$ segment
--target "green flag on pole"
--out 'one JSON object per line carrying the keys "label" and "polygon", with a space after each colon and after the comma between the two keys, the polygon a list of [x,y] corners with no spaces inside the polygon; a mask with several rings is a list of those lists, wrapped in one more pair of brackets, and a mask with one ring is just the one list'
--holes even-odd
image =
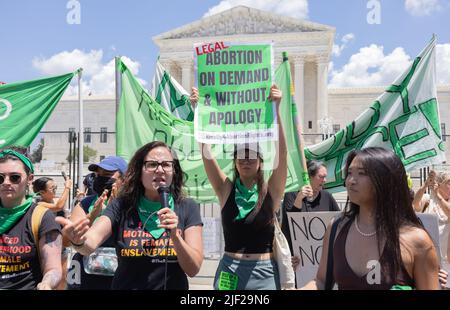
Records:
{"label": "green flag on pole", "polygon": [[50,116],[69,84],[73,77],[78,71],[55,77],[46,78],[30,81],[0,85],[0,147],[4,147],[12,145],[27,147],[31,144]]}
{"label": "green flag on pole", "polygon": [[275,72],[275,81],[283,95],[280,107],[280,116],[284,128],[286,141],[288,152],[288,170],[286,186],[286,192],[296,191],[300,189],[303,184],[303,172],[301,154],[300,155],[299,139],[297,129],[297,111],[293,96],[294,94],[294,89],[291,77],[290,65],[286,56]]}
{"label": "green flag on pole", "polygon": [[436,39],[434,36],[430,43],[413,62],[410,66],[377,100],[351,123],[330,138],[305,150],[307,157],[324,161],[329,171],[325,188],[335,192],[343,190],[344,179],[343,170],[348,153],[354,149],[376,146],[392,149],[400,157],[407,171],[434,164],[439,164],[445,161],[444,144],[442,140],[436,87],[435,52]]}
{"label": "green flag on pole", "polygon": [[161,64],[158,59],[156,64],[155,73],[152,83],[152,87],[150,94],[157,102],[176,117],[184,120],[193,121],[194,115],[189,98],[189,94],[170,74]]}

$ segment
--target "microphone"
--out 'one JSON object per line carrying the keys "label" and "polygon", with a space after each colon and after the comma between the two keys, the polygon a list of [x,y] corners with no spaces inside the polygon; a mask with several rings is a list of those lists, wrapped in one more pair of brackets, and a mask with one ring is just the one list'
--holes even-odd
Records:
{"label": "microphone", "polygon": [[[169,208],[169,194],[170,190],[168,186],[162,185],[160,186],[159,186],[157,190],[159,194],[160,198],[160,201],[162,208],[166,208],[165,207]],[[164,285],[164,290],[168,289],[167,288],[167,280],[168,260],[168,254],[169,240],[167,240],[166,243],[165,248],[166,252],[165,259],[165,264]],[[169,236],[169,232],[167,228],[166,231],[167,236]]]}
{"label": "microphone", "polygon": [[160,198],[160,201],[162,208],[166,208],[165,207],[169,208],[169,194],[170,190],[168,186],[159,186],[157,190],[159,194]]}

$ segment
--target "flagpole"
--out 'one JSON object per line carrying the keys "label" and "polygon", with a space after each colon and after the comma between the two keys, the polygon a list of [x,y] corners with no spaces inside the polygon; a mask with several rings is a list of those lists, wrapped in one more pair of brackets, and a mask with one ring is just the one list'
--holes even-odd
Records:
{"label": "flagpole", "polygon": [[80,68],[78,75],[79,109],[79,130],[78,153],[78,187],[80,191],[84,191],[83,182],[83,173],[84,151],[84,127],[83,110],[82,87],[82,70],[84,69]]}
{"label": "flagpole", "polygon": [[[120,62],[120,56],[116,56],[115,59],[115,101],[116,105],[115,122],[115,128],[117,128],[117,117],[120,103],[121,89],[121,73],[118,69]],[[116,137],[116,145],[117,143],[117,135]],[[117,153],[117,145],[116,147],[116,155]],[[117,134],[117,129],[116,131],[116,136]]]}

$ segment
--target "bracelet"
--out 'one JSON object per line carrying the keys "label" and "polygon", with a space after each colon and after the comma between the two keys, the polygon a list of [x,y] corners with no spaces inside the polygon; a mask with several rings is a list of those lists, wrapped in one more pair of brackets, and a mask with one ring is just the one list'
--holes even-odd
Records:
{"label": "bracelet", "polygon": [[84,246],[85,242],[84,242],[80,244],[77,244],[73,243],[70,239],[70,243],[75,247],[80,247]]}

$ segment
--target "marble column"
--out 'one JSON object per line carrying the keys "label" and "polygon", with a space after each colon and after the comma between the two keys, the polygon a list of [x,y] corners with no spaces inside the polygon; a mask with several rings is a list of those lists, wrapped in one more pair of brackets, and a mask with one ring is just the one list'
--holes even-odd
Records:
{"label": "marble column", "polygon": [[316,57],[317,71],[317,121],[323,119],[328,116],[328,94],[327,90],[328,78],[328,57]]}
{"label": "marble column", "polygon": [[304,95],[305,90],[304,83],[304,69],[305,57],[301,56],[293,56],[294,64],[294,91],[295,89],[294,98],[297,109],[297,115],[300,121],[302,131],[306,130],[305,129],[305,118],[304,103],[305,93]]}
{"label": "marble column", "polygon": [[191,84],[191,78],[192,64],[192,60],[184,60],[180,62],[181,70],[181,84],[185,90],[189,93],[190,93],[192,85]]}

